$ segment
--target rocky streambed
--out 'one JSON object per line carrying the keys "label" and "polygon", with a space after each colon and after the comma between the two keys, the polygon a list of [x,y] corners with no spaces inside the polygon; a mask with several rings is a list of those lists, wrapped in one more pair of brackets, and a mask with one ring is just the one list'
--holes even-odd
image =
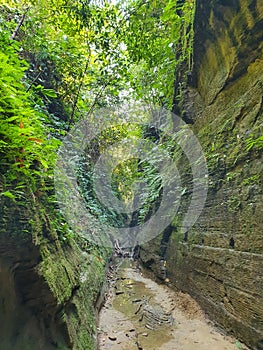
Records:
{"label": "rocky streambed", "polygon": [[124,260],[118,267],[116,272],[112,272],[110,286],[105,304],[100,313],[98,321],[98,350],[105,350],[212,350],[228,350],[249,349],[235,339],[222,333],[217,329],[207,320],[197,304],[188,294],[174,291],[167,285],[161,285],[149,278],[143,275],[140,268],[133,262],[129,260]]}

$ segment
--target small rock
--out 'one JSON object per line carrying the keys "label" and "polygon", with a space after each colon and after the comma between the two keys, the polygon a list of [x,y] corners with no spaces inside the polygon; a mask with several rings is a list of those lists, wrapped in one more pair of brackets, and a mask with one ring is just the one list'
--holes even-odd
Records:
{"label": "small rock", "polygon": [[115,294],[118,295],[124,294],[124,292],[122,291],[116,291]]}
{"label": "small rock", "polygon": [[107,337],[112,341],[116,341],[117,339],[117,337],[112,335]]}
{"label": "small rock", "polygon": [[150,325],[146,324],[145,327],[151,330],[154,330]]}

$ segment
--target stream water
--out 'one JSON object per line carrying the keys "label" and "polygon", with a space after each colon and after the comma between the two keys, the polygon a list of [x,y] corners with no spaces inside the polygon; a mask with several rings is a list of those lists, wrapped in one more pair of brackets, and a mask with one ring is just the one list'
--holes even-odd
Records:
{"label": "stream water", "polygon": [[108,349],[117,350],[228,350],[248,349],[233,338],[223,334],[212,325],[205,317],[196,302],[187,294],[174,291],[167,286],[158,284],[151,279],[144,276],[135,263],[128,260],[124,260],[117,270],[116,274],[112,276],[111,285],[108,293],[106,302],[101,311],[99,316],[98,327],[98,350],[104,350]]}

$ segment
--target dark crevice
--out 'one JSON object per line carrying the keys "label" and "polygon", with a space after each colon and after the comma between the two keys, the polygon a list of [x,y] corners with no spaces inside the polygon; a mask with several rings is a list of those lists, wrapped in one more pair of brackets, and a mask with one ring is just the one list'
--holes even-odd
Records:
{"label": "dark crevice", "polygon": [[155,260],[152,258],[150,259],[145,262],[144,261],[144,266],[147,268],[149,268],[154,264]]}
{"label": "dark crevice", "polygon": [[235,247],[235,242],[233,237],[231,237],[229,241],[229,247],[230,249],[234,249]]}
{"label": "dark crevice", "polygon": [[162,238],[160,246],[160,255],[161,257],[165,257],[166,252],[168,247],[169,241],[173,231],[173,228],[170,224],[164,231],[162,235]]}

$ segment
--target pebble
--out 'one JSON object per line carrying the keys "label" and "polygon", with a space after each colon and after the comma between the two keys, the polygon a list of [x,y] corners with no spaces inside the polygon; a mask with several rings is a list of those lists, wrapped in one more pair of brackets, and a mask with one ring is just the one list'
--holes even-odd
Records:
{"label": "pebble", "polygon": [[112,341],[116,341],[117,339],[117,337],[112,335],[107,337]]}
{"label": "pebble", "polygon": [[116,291],[115,294],[118,295],[124,294],[124,292],[122,291]]}

